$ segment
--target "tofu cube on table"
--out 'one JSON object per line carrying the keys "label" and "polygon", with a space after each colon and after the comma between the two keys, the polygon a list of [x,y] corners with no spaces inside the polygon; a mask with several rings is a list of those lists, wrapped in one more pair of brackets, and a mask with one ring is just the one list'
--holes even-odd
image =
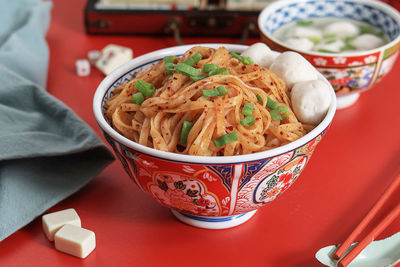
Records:
{"label": "tofu cube on table", "polygon": [[53,242],[55,233],[65,225],[68,224],[73,225],[77,227],[81,227],[81,221],[79,216],[76,211],[72,208],[55,212],[47,214],[42,216],[42,222],[43,230],[47,237],[51,242],[52,240]]}
{"label": "tofu cube on table", "polygon": [[94,232],[77,226],[65,224],[55,235],[55,248],[60,251],[81,258],[85,258],[95,249],[96,245],[95,236]]}
{"label": "tofu cube on table", "polygon": [[118,67],[132,59],[133,55],[133,51],[129,48],[112,44],[109,45],[102,49],[101,54],[101,55],[95,63],[95,66],[100,70],[106,75],[110,74],[110,73]]}

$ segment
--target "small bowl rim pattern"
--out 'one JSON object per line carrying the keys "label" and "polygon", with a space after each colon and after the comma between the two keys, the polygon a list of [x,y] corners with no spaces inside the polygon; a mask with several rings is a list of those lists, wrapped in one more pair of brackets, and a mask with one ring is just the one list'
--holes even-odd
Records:
{"label": "small bowl rim pattern", "polygon": [[[392,40],[384,45],[377,48],[368,50],[347,52],[335,53],[330,53],[314,51],[302,50],[297,49],[287,45],[285,42],[279,40],[273,36],[273,33],[271,34],[266,31],[264,25],[268,16],[272,14],[277,9],[288,5],[297,3],[302,2],[311,2],[316,0],[279,0],[281,1],[276,1],[265,7],[260,13],[258,19],[258,27],[262,35],[281,46],[289,50],[299,51],[301,53],[307,55],[330,57],[356,57],[363,56],[380,52],[389,48],[400,42],[400,33]],[[348,2],[364,4],[375,7],[384,12],[390,15],[392,19],[396,20],[400,28],[400,13],[395,9],[389,5],[383,2],[378,1],[362,0],[334,0],[340,2]],[[317,0],[319,1],[323,2],[326,0]]]}
{"label": "small bowl rim pattern", "polygon": [[331,104],[325,118],[311,131],[304,136],[294,141],[280,147],[265,151],[249,154],[230,156],[195,156],[162,151],[139,144],[125,137],[112,128],[103,115],[103,99],[105,95],[111,88],[116,81],[136,69],[142,65],[146,65],[155,60],[161,60],[164,56],[182,54],[193,46],[204,46],[214,48],[225,46],[229,51],[240,52],[249,46],[243,45],[221,43],[199,43],[197,44],[175,46],[154,51],[135,58],[119,67],[110,74],[106,76],[96,89],[93,99],[93,110],[97,123],[101,129],[113,138],[124,145],[146,155],[163,159],[194,164],[233,164],[257,161],[261,159],[272,158],[296,149],[306,144],[327,130],[333,119],[336,109],[336,98],[335,93],[330,84],[322,74],[318,73],[319,79],[323,80],[331,88]]}

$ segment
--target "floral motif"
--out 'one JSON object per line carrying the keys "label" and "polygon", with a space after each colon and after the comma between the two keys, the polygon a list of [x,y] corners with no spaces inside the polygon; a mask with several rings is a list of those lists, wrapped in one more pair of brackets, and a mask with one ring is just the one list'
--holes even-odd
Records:
{"label": "floral motif", "polygon": [[372,56],[371,54],[371,56],[364,58],[364,62],[367,64],[375,63],[377,59],[377,58],[376,56]]}
{"label": "floral motif", "polygon": [[314,58],[313,60],[316,65],[319,66],[326,66],[327,62],[327,60],[323,58]]}
{"label": "floral motif", "polygon": [[335,64],[345,64],[347,60],[347,58],[343,57],[334,57],[333,60]]}

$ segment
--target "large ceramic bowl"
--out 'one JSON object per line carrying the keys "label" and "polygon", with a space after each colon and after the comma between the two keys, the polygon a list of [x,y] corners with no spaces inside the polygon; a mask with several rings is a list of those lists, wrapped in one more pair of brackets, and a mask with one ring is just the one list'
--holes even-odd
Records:
{"label": "large ceramic bowl", "polygon": [[[300,53],[312,63],[331,83],[335,90],[337,95],[337,109],[342,108],[352,105],[358,98],[360,93],[370,88],[375,84],[386,74],[390,71],[399,53],[400,39],[400,14],[397,10],[386,4],[378,1],[364,0],[279,0],[263,9],[259,16],[258,23],[262,40],[273,49],[280,52],[288,50],[293,50]],[[274,32],[284,25],[297,20],[306,20],[312,18],[322,18],[325,17],[335,17],[352,19],[370,24],[378,28],[387,34],[391,41],[385,45],[376,49],[357,52],[345,52],[338,54],[325,53],[310,51],[304,51],[298,50],[294,47],[290,47],[273,36]]]}
{"label": "large ceramic bowl", "polygon": [[[242,223],[249,219],[258,209],[274,199],[285,191],[297,179],[309,160],[316,146],[320,142],[332,120],[336,109],[335,97],[334,92],[328,81],[320,74],[320,79],[330,86],[332,102],[326,116],[320,124],[305,136],[289,144],[264,152],[244,155],[223,157],[199,156],[193,156],[161,151],[138,144],[124,137],[111,127],[103,115],[103,105],[113,94],[113,90],[121,84],[130,80],[137,71],[145,69],[159,61],[168,55],[180,56],[194,45],[185,45],[159,50],[136,58],[120,67],[105,78],[98,87],[93,100],[94,115],[105,138],[109,143],[129,176],[141,189],[149,194],[154,200],[171,209],[174,215],[182,221],[194,226],[213,229],[228,228]],[[247,47],[242,45],[216,44],[200,44],[208,47],[217,48],[222,45],[230,51],[240,53]]]}

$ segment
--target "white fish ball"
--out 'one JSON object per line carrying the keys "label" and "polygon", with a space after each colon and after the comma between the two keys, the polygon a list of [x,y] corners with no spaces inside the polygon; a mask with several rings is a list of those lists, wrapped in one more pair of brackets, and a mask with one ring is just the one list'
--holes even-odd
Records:
{"label": "white fish ball", "polygon": [[307,38],[291,38],[285,41],[286,44],[294,49],[299,50],[308,51],[312,49],[314,45],[314,43],[310,40]]}
{"label": "white fish ball", "polygon": [[270,68],[271,71],[273,72],[285,81],[289,89],[292,88],[293,84],[301,81],[314,80],[318,79],[317,71],[304,57],[297,53],[292,51],[286,51],[281,54],[275,59]]}
{"label": "white fish ball", "polygon": [[327,35],[334,35],[339,38],[353,37],[359,34],[359,30],[358,26],[351,22],[347,21],[339,21],[328,24],[324,29],[324,34]]}
{"label": "white fish ball", "polygon": [[331,101],[331,94],[329,86],[324,82],[320,80],[313,80],[309,81],[299,82],[294,85],[291,92],[291,98],[293,110],[297,117],[301,122],[310,124],[315,125],[319,124],[325,116],[329,108]]}
{"label": "white fish ball", "polygon": [[300,26],[296,26],[287,31],[287,36],[290,37],[302,37],[306,38],[309,37],[318,38],[322,38],[322,32],[318,29],[312,27]]}
{"label": "white fish ball", "polygon": [[351,41],[351,44],[359,50],[368,50],[380,47],[381,46],[384,44],[384,41],[380,38],[372,34],[362,34]]}
{"label": "white fish ball", "polygon": [[341,52],[341,48],[345,46],[345,45],[344,41],[339,39],[340,40],[336,40],[329,42],[321,43],[317,45],[315,45],[314,50],[316,51],[320,50],[324,50],[337,53],[337,52]]}
{"label": "white fish ball", "polygon": [[272,63],[276,57],[278,55],[272,51],[271,50],[266,44],[259,42],[250,46],[240,54],[242,55],[240,56],[249,57],[252,59],[254,63],[263,67],[269,68]]}

